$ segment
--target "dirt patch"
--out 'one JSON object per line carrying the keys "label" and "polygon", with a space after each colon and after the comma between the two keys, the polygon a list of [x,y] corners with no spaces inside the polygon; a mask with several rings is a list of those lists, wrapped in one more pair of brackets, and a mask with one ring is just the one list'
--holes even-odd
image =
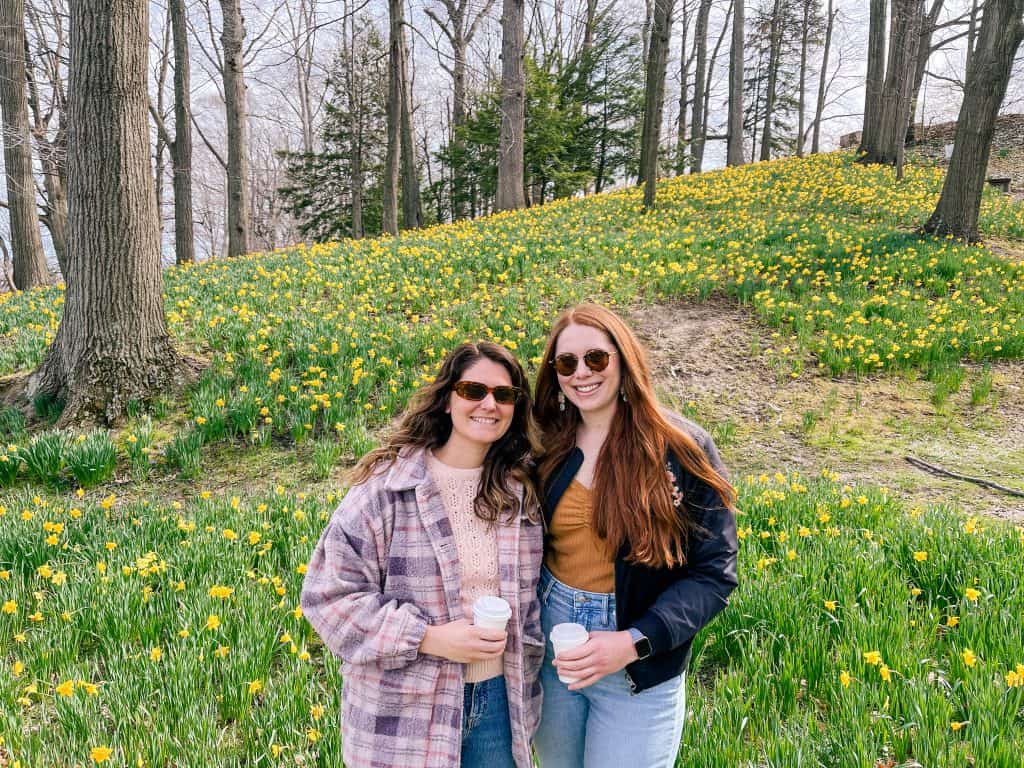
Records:
{"label": "dirt patch", "polygon": [[659,394],[676,408],[693,410],[714,435],[728,466],[737,477],[793,470],[812,476],[827,467],[848,480],[886,486],[912,504],[946,504],[971,514],[980,513],[1024,521],[1024,500],[958,480],[944,479],[927,474],[904,461],[910,455],[962,474],[988,479],[1010,487],[1024,489],[1024,361],[967,367],[961,389],[944,400],[935,398],[935,385],[912,374],[860,379],[836,379],[819,372],[813,360],[805,361],[804,370],[793,379],[790,366],[774,366],[766,350],[785,343],[774,330],[761,325],[733,301],[717,297],[701,303],[678,303],[634,308],[629,319],[647,346]]}
{"label": "dirt patch", "polygon": [[1018,240],[1009,240],[991,236],[985,236],[984,243],[993,254],[1012,262],[1024,262],[1024,243]]}

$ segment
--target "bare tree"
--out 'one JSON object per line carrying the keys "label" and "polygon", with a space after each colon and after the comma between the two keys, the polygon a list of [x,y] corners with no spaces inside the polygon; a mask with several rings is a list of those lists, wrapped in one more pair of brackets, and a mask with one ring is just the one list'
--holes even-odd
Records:
{"label": "bare tree", "polygon": [[727,165],[735,166],[744,164],[743,143],[743,75],[744,53],[744,29],[745,23],[744,0],[734,0],[732,34],[730,56],[729,92],[727,140]]}
{"label": "bare tree", "polygon": [[867,57],[867,69],[865,85],[865,101],[861,140],[858,150],[858,155],[868,152],[870,147],[876,146],[881,127],[882,99],[882,88],[885,77],[886,35],[885,31],[887,7],[887,0],[870,0],[869,21],[869,35]]}
{"label": "bare tree", "polygon": [[25,290],[44,284],[50,280],[39,231],[39,221],[35,198],[28,110],[26,95],[25,43],[25,12],[23,0],[0,0],[0,111],[2,111],[5,172],[10,224],[11,248],[13,255],[14,283],[18,289]]}
{"label": "bare tree", "polygon": [[694,95],[692,108],[691,131],[691,173],[700,173],[702,168],[706,132],[705,93],[708,63],[707,40],[711,0],[701,0],[696,19],[694,44],[696,50]]}
{"label": "bare tree", "polygon": [[66,163],[67,141],[66,118],[66,76],[67,44],[65,22],[67,13],[62,0],[45,0],[47,7],[41,13],[35,0],[28,0],[25,7],[31,43],[26,46],[26,70],[28,93],[28,104],[32,119],[31,130],[41,164],[43,183],[43,205],[39,216],[47,228],[62,275],[67,279],[67,174]]}
{"label": "bare tree", "polygon": [[99,413],[109,423],[123,416],[130,402],[144,400],[182,380],[189,372],[172,346],[165,322],[147,120],[147,80],[148,2],[144,0],[75,0],[70,6],[69,159],[69,273],[63,315],[54,340],[39,368],[26,380],[27,397],[47,396],[66,404],[58,424],[64,426],[89,413]]}
{"label": "bare tree", "polygon": [[690,49],[687,54],[687,44],[689,35],[691,3],[684,0],[681,7],[680,54],[680,87],[678,105],[675,171],[678,176],[685,173],[688,156],[687,121],[687,111],[690,103],[689,94],[689,81],[690,69],[695,55],[696,43]]}
{"label": "bare tree", "polygon": [[525,84],[523,57],[524,53],[524,0],[503,0],[501,25],[502,31],[501,122],[499,142],[499,156],[495,210],[500,211],[520,208],[525,205],[524,176]]}
{"label": "bare tree", "polygon": [[774,0],[774,4],[770,22],[769,39],[769,55],[765,102],[764,126],[762,132],[761,148],[759,160],[765,161],[770,159],[772,146],[772,131],[777,93],[778,76],[782,51],[782,36],[781,16],[782,4],[781,0]]}
{"label": "bare tree", "polygon": [[828,81],[828,75],[830,52],[835,20],[839,10],[834,8],[834,0],[828,0],[827,16],[821,67],[819,74],[819,79],[814,122],[812,129],[812,141],[811,152],[816,155],[820,150],[820,130],[823,117]]}
{"label": "bare tree", "polygon": [[955,134],[953,153],[940,197],[934,212],[924,226],[924,232],[940,235],[952,235],[970,242],[978,240],[978,218],[996,118],[1006,92],[1016,53],[1024,37],[1024,0],[987,0],[974,50]]}
{"label": "bare tree", "polygon": [[418,228],[422,223],[419,183],[419,178],[416,161],[416,152],[413,138],[412,119],[413,108],[410,58],[406,45],[405,30],[403,21],[399,46],[400,62],[398,82],[401,89],[400,126],[402,202],[402,226],[406,229]]}
{"label": "bare tree", "polygon": [[[439,58],[440,67],[452,78],[451,127],[451,140],[457,156],[462,146],[461,127],[465,125],[468,113],[466,88],[467,60],[469,48],[483,20],[488,17],[494,4],[494,0],[484,0],[479,12],[473,14],[469,0],[438,0],[444,9],[446,15],[444,19],[429,6],[424,9],[425,15],[442,31],[451,49],[450,64]],[[452,197],[452,219],[462,218],[465,214],[463,196],[455,193]],[[461,165],[453,169],[452,185],[455,190],[462,190]]]}
{"label": "bare tree", "polygon": [[227,202],[228,256],[236,256],[249,252],[250,219],[246,97],[246,88],[244,75],[243,46],[246,33],[240,7],[240,0],[220,0],[223,24],[221,38],[223,53],[223,73],[227,131]]}
{"label": "bare tree", "polygon": [[656,0],[648,50],[645,92],[645,105],[641,144],[641,158],[640,163],[644,186],[644,207],[648,210],[654,208],[658,175],[658,154],[664,95],[664,91],[674,0]]}
{"label": "bare tree", "polygon": [[862,162],[897,165],[901,157],[911,115],[911,94],[923,19],[923,0],[893,0],[885,78],[881,94],[881,110],[877,133],[872,144],[864,141]]}
{"label": "bare tree", "polygon": [[389,28],[388,98],[386,111],[387,133],[387,148],[383,181],[383,231],[395,236],[398,232],[398,193],[400,177],[401,125],[404,85],[404,39],[404,7],[403,0],[388,0]]}

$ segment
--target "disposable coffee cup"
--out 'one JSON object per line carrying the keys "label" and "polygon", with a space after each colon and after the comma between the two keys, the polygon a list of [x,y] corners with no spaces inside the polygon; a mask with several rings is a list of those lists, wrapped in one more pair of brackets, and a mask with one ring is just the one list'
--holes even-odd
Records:
{"label": "disposable coffee cup", "polygon": [[473,605],[474,624],[477,626],[504,631],[511,616],[512,610],[508,602],[501,597],[486,595],[478,598]]}
{"label": "disposable coffee cup", "polygon": [[[589,633],[585,627],[577,623],[561,623],[553,627],[549,636],[556,657],[563,652],[581,646],[589,640]],[[569,676],[559,671],[558,677],[561,682],[568,684],[576,682],[578,678]]]}

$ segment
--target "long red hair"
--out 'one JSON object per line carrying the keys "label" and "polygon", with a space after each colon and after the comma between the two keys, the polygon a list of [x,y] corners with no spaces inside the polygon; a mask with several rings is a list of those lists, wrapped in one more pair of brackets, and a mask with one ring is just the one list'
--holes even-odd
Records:
{"label": "long red hair", "polygon": [[725,506],[734,508],[736,497],[734,488],[713,466],[697,442],[683,429],[674,425],[661,409],[654,392],[645,353],[637,338],[619,316],[598,304],[582,304],[563,311],[551,329],[536,384],[534,411],[541,433],[542,454],[538,468],[540,487],[546,491],[555,471],[575,447],[576,430],[582,419],[578,410],[567,398],[561,410],[558,400],[560,389],[553,364],[558,337],[570,324],[585,325],[604,331],[618,352],[624,398],[619,400],[609,432],[597,458],[593,490],[593,529],[607,543],[612,556],[628,542],[630,561],[653,567],[672,567],[685,563],[689,538],[697,531],[697,524],[686,512],[686,504],[677,504],[676,491],[665,461],[670,449],[684,470],[713,488]]}

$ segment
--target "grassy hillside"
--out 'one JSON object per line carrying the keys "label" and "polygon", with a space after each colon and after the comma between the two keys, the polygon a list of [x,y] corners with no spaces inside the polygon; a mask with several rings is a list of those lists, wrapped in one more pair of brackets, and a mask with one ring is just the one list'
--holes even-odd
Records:
{"label": "grassy hillside", "polygon": [[[336,465],[362,453],[450,346],[468,337],[494,337],[535,366],[548,324],[560,307],[587,297],[623,306],[681,296],[724,295],[778,334],[767,354],[780,371],[798,378],[808,364],[847,378],[904,370],[956,387],[960,362],[1024,357],[1024,265],[981,248],[913,236],[912,228],[929,214],[941,181],[934,168],[913,167],[899,185],[885,169],[863,169],[841,154],[772,162],[664,183],[658,212],[645,215],[633,190],[384,239],[296,248],[168,271],[165,279],[169,325],[183,348],[209,362],[193,390],[137,409],[123,429],[80,435],[46,430],[60,404],[37,402],[39,424],[27,425],[14,410],[0,416],[0,645],[0,765],[217,765],[339,764],[337,664],[325,655],[296,608],[304,563],[341,489],[321,482]],[[884,489],[847,487],[830,474],[813,480],[782,473],[742,482],[742,585],[732,605],[701,639],[691,680],[684,765],[896,765],[914,759],[925,765],[1012,765],[1024,747],[1024,635],[1019,577],[1024,534],[1006,525],[962,518],[943,510],[905,510]],[[61,293],[55,289],[0,298],[0,374],[28,371],[38,362],[59,321]],[[994,195],[986,199],[981,227],[1011,243],[1024,239],[1024,206]],[[298,454],[305,465],[276,488],[254,481]]]}

